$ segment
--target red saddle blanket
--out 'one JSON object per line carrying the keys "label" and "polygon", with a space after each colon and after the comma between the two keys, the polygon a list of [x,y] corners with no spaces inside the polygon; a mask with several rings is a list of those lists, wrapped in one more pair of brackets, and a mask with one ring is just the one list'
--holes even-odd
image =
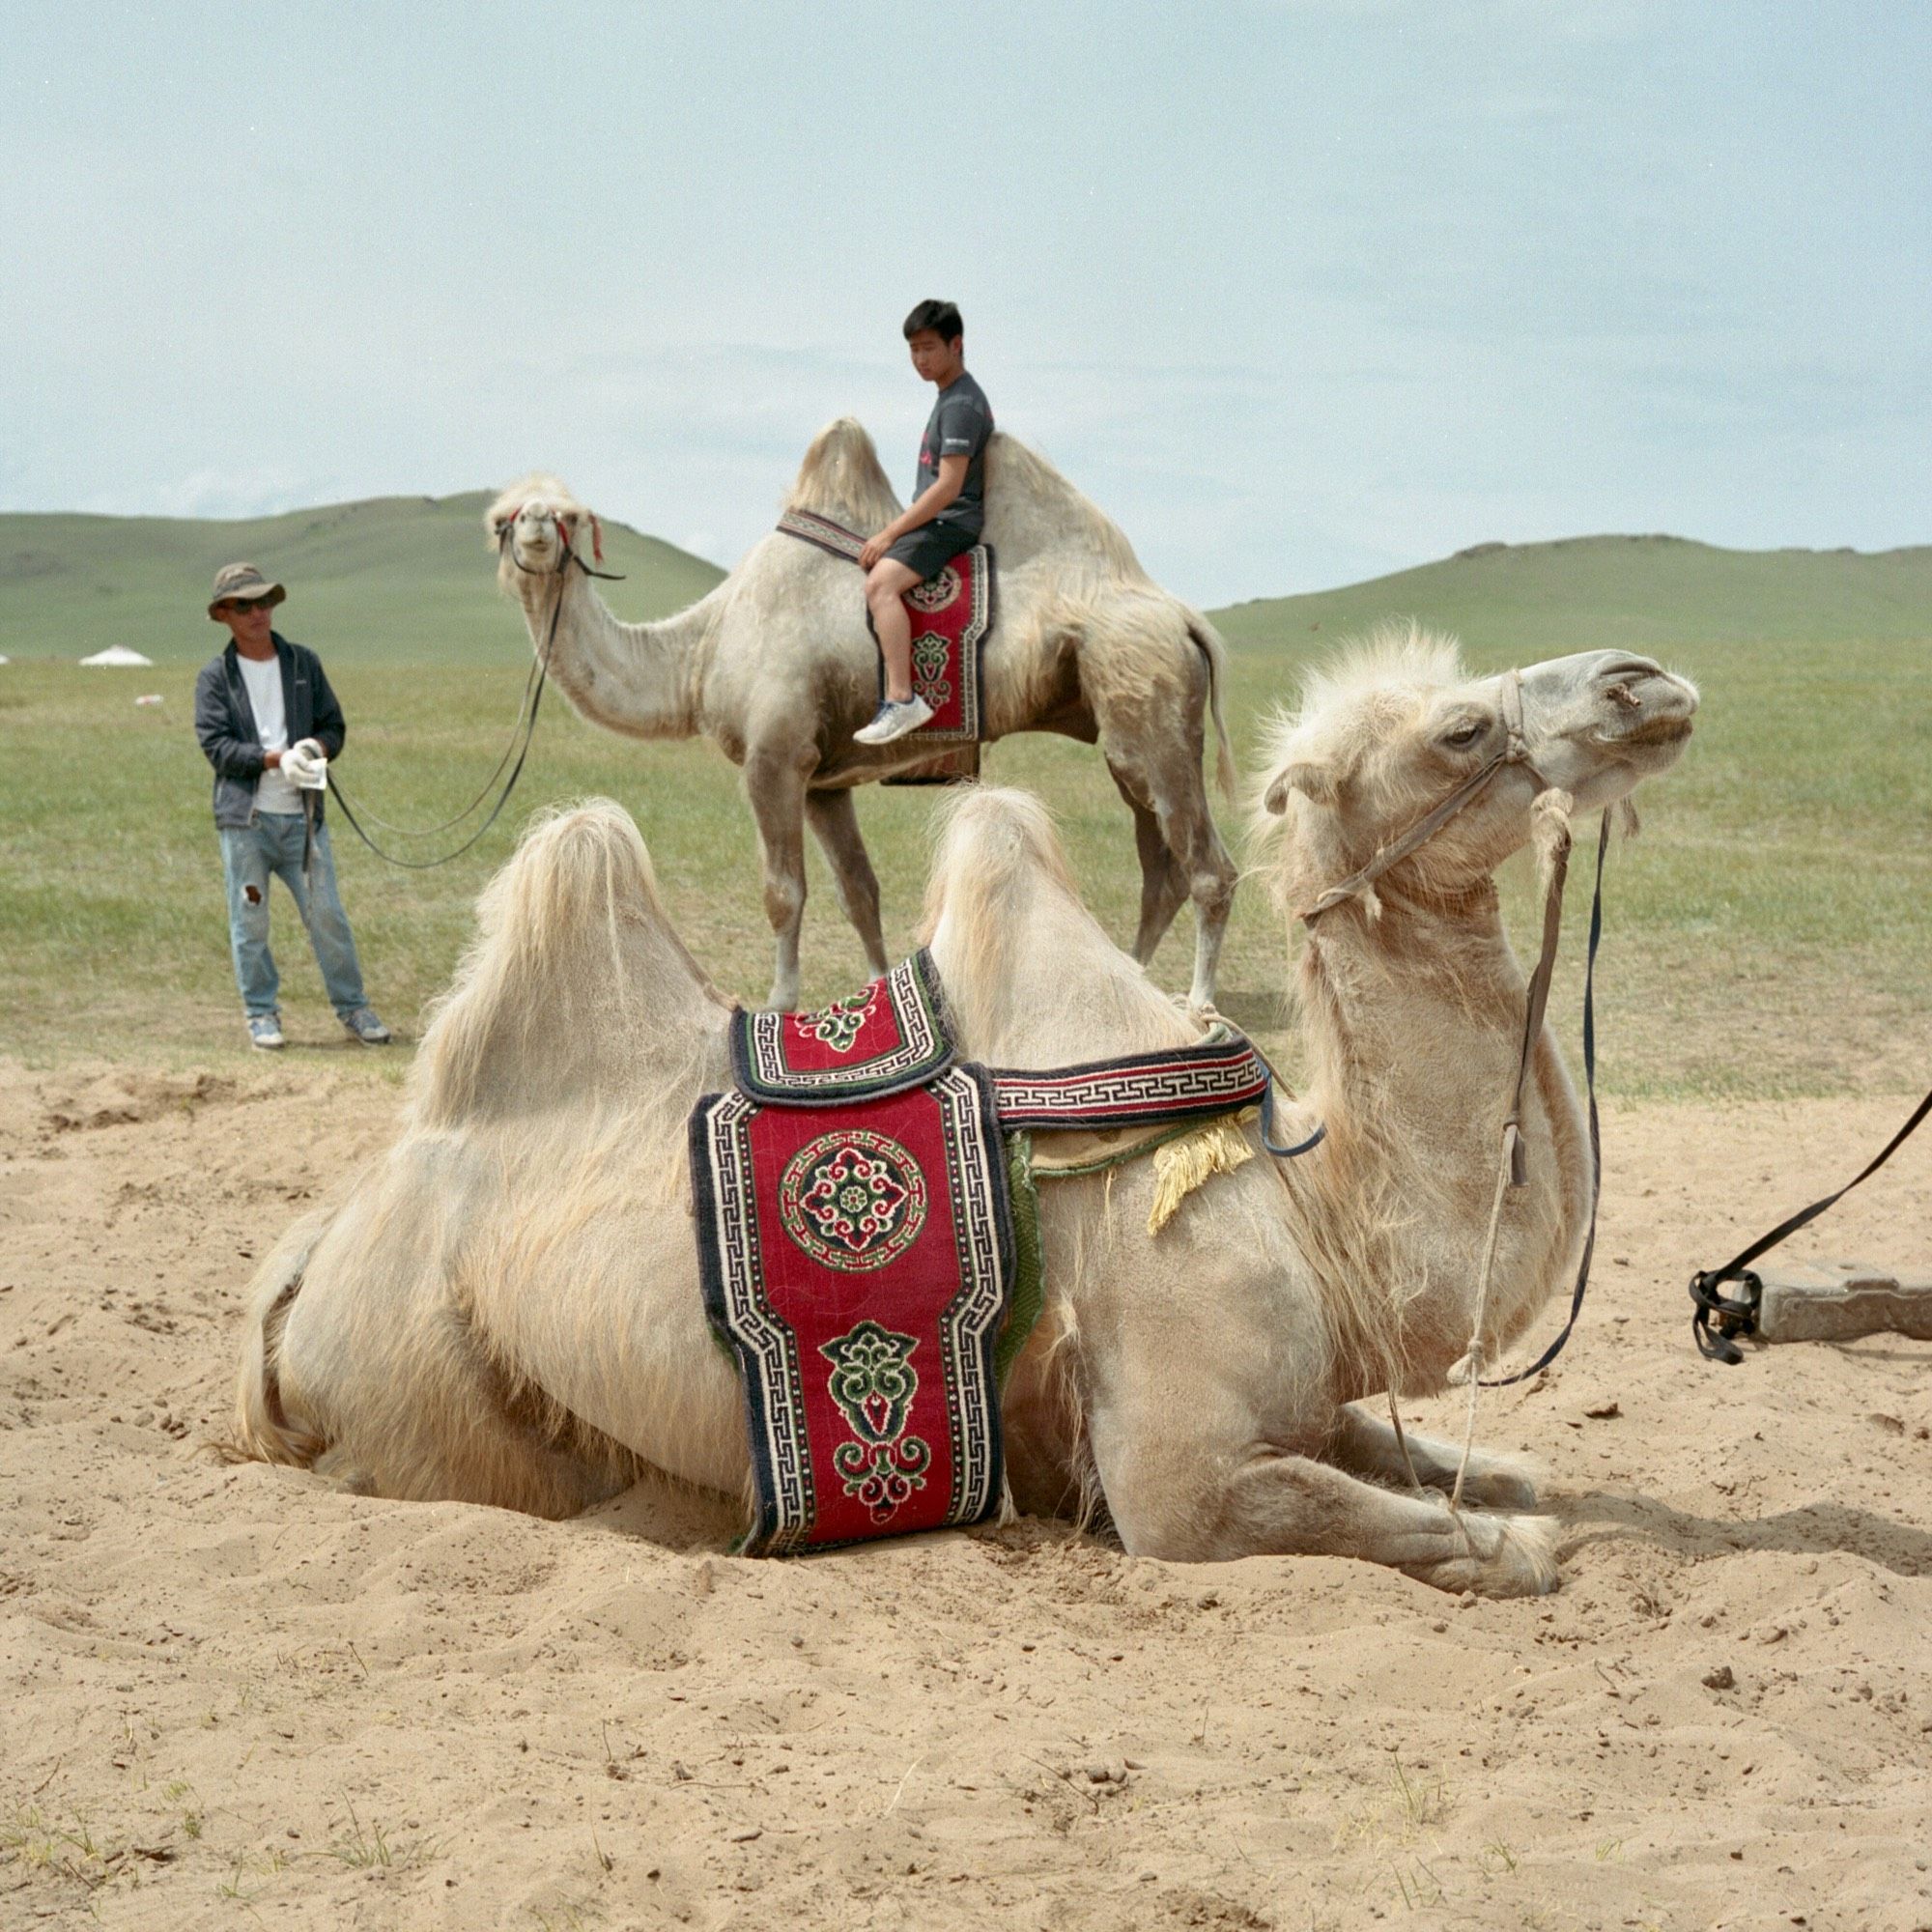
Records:
{"label": "red saddle blanket", "polygon": [[[915,586],[902,597],[912,626],[912,674],[915,691],[933,708],[934,718],[903,742],[952,745],[977,742],[982,735],[982,663],[984,644],[993,621],[993,558],[990,547],[980,543],[951,560],[932,581]],[[791,510],[781,516],[778,529],[856,563],[866,539],[835,522],[810,512]]]}
{"label": "red saddle blanket", "polygon": [[985,1080],[955,1066],[922,1087],[842,1105],[768,1106],[736,1092],[702,1101],[691,1121],[691,1154],[706,1312],[742,1371],[757,1511],[745,1548],[769,1555],[980,1520],[997,1510],[1003,1483],[996,1347],[1012,1299],[1015,1255],[1004,1152]]}

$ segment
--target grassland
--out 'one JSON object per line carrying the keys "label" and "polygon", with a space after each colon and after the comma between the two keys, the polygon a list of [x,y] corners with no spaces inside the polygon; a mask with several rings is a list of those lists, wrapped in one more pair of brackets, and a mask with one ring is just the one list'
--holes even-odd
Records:
{"label": "grassland", "polygon": [[[1608,642],[1651,649],[1701,682],[1706,709],[1685,764],[1646,798],[1647,836],[1613,857],[1602,990],[1605,1085],[1616,1094],[1757,1096],[1909,1089],[1932,1069],[1932,552],[1741,554],[1668,540],[1604,538],[1469,554],[1378,582],[1215,613],[1235,649],[1229,704],[1240,756],[1311,656],[1379,617],[1413,616],[1460,632],[1479,668]],[[205,576],[232,554],[251,555],[297,585],[283,627],[325,652],[352,724],[343,781],[389,820],[434,822],[468,798],[501,749],[528,661],[520,615],[494,592],[474,497],[344,506],[256,526],[126,524],[104,519],[0,518],[0,939],[9,987],[0,1050],[45,1062],[82,1054],[204,1063],[242,1057],[205,768],[189,728],[192,674],[217,639],[198,610]],[[724,985],[755,1000],[769,980],[754,840],[732,769],[706,745],[630,745],[548,703],[516,806],[472,854],[441,871],[404,874],[382,866],[337,824],[337,860],[378,1008],[408,1030],[466,942],[474,894],[535,805],[595,791],[618,798],[639,818],[679,926]],[[1060,813],[1089,900],[1115,934],[1130,933],[1139,886],[1125,816],[1091,750],[1031,737],[991,749],[988,777],[1037,788]],[[1250,884],[1238,901],[1221,983],[1229,1012],[1281,1046],[1284,937],[1263,891]],[[868,790],[859,808],[885,886],[891,944],[908,945],[923,880],[932,793]],[[611,528],[611,602],[627,617],[662,613],[716,581],[710,565],[632,532]],[[286,1016],[298,1052],[349,1058],[287,908],[276,923]],[[843,991],[863,966],[814,853],[805,950],[808,998]],[[116,640],[156,658],[153,670],[85,671],[71,658]],[[1184,914],[1154,968],[1163,984],[1184,985],[1191,939]],[[1575,904],[1557,1009],[1573,1031],[1581,903]],[[1508,882],[1520,930],[1525,881]]]}

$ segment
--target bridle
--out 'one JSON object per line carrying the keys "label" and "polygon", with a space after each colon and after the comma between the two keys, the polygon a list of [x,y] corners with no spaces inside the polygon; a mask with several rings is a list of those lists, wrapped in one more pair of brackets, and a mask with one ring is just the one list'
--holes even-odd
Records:
{"label": "bridle", "polygon": [[[1498,1387],[1520,1381],[1548,1367],[1567,1345],[1580,1312],[1593,1257],[1601,1181],[1600,1126],[1595,1086],[1594,968],[1602,932],[1602,884],[1609,832],[1609,810],[1605,809],[1600,826],[1584,989],[1583,1037],[1592,1175],[1590,1219],[1568,1317],[1560,1333],[1532,1365],[1507,1377],[1482,1379],[1482,1336],[1502,1204],[1508,1187],[1524,1185],[1527,1176],[1521,1129],[1523,1098],[1545,1017],[1561,928],[1561,916],[1571,841],[1567,822],[1550,859],[1545,894],[1540,953],[1526,988],[1523,1027],[1509,1106],[1503,1124],[1497,1180],[1485,1243],[1468,1360],[1472,1438],[1476,1388]],[[1297,918],[1313,933],[1321,917],[1371,889],[1378,879],[1433,838],[1477,799],[1511,766],[1520,766],[1536,782],[1540,795],[1554,789],[1532,761],[1524,733],[1520,672],[1513,668],[1504,674],[1500,708],[1505,733],[1504,743],[1441,800],[1347,878],[1322,892]],[[1460,1501],[1463,1471],[1459,1471],[1453,1503]]]}
{"label": "bridle", "polygon": [[[360,823],[331,771],[327,780],[328,789],[355,835],[383,861],[400,868],[424,870],[437,868],[464,855],[481,839],[501,813],[521,775],[530,748],[560,616],[568,569],[573,564],[587,577],[622,582],[621,576],[591,568],[574,549],[565,520],[554,510],[548,516],[559,548],[559,559],[553,570],[532,570],[517,554],[512,536],[523,507],[503,519],[497,529],[497,551],[526,575],[555,578],[556,583],[543,649],[532,660],[515,723],[501,756],[478,792],[461,811],[436,827],[409,828],[389,823],[365,810],[370,822],[384,830],[416,837],[433,837],[457,827],[478,809],[508,766],[508,776],[488,815],[465,842],[449,853],[426,862],[402,858],[382,849]],[[601,526],[592,515],[593,557],[602,562]]]}
{"label": "bridle", "polygon": [[1481,795],[1507,765],[1521,764],[1538,782],[1539,790],[1549,789],[1530,759],[1523,728],[1520,671],[1513,668],[1504,674],[1501,712],[1506,736],[1504,744],[1437,804],[1389,844],[1382,846],[1363,867],[1324,892],[1297,916],[1306,926],[1327,912],[1367,890],[1389,869],[1419,848]]}

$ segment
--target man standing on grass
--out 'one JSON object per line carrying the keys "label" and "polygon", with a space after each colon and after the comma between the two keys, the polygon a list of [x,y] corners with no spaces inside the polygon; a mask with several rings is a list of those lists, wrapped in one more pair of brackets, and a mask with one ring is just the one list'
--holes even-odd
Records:
{"label": "man standing on grass", "polygon": [[233,959],[251,1042],[258,1049],[279,1049],[285,1044],[277,1007],[278,976],[269,946],[269,887],[271,874],[281,876],[304,921],[330,1003],[350,1035],[366,1045],[386,1044],[392,1035],[366,1003],[355,941],[338,895],[320,789],[325,760],[339,756],[347,734],[342,712],[316,654],[271,630],[270,611],[286,598],[285,588],[245,562],[217,571],[208,615],[231,630],[232,641],[199,672],[195,694],[195,733],[214,772],[213,810],[223,854]]}
{"label": "man standing on grass", "polygon": [[885,668],[886,695],[874,718],[854,734],[858,743],[887,745],[926,724],[934,714],[911,684],[911,626],[901,599],[906,590],[936,578],[948,562],[979,542],[984,524],[983,476],[984,453],[995,424],[983,390],[964,368],[962,319],[953,303],[924,300],[909,314],[902,327],[916,372],[939,390],[920,449],[915,501],[864,547],[858,561],[867,573],[866,594]]}

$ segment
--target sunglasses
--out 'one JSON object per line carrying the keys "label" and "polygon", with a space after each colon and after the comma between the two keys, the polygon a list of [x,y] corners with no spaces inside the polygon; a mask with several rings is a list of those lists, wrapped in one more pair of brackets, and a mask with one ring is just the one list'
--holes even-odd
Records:
{"label": "sunglasses", "polygon": [[267,596],[249,599],[232,599],[224,600],[223,609],[239,612],[254,611],[271,609],[274,601]]}

